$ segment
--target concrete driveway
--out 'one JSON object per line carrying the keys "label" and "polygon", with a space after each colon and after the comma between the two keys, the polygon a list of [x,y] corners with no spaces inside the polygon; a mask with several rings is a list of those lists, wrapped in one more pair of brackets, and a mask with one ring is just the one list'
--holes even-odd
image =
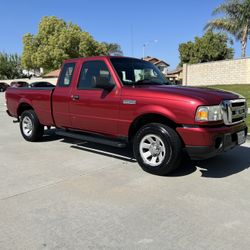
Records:
{"label": "concrete driveway", "polygon": [[250,142],[244,145],[213,159],[201,162],[190,162],[186,160],[178,171],[169,177],[159,177],[143,172],[133,159],[129,150],[122,150],[76,141],[64,140],[54,135],[45,137],[43,142],[35,143],[29,143],[23,140],[20,134],[18,124],[12,123],[12,119],[5,114],[3,93],[0,98],[0,249],[186,249],[249,249],[250,243]]}

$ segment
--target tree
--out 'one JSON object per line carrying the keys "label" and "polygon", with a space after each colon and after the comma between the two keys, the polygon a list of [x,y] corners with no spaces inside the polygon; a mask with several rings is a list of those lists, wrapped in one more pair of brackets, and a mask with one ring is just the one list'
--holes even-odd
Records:
{"label": "tree", "polygon": [[216,29],[220,30],[225,31],[234,36],[236,40],[240,40],[241,44],[242,53],[241,55],[243,58],[246,57],[246,51],[248,39],[250,35],[250,0],[229,0],[222,4],[213,11],[213,15],[221,14],[225,16],[216,18],[208,22],[204,29],[207,30],[212,30]]}
{"label": "tree", "polygon": [[2,52],[0,54],[0,79],[4,79],[2,80],[9,79],[13,79],[18,78],[22,76],[21,61],[21,57],[16,54],[9,54]]}
{"label": "tree", "polygon": [[72,23],[71,22],[67,23],[62,19],[52,16],[47,17],[43,17],[39,24],[38,34],[34,35],[29,33],[23,36],[23,45],[22,64],[24,68],[31,69],[43,67],[47,71],[59,68],[63,61],[64,60],[71,58],[83,57],[99,55],[108,55],[111,47],[121,48],[118,44],[97,42],[88,32],[82,30],[79,26]]}
{"label": "tree", "polygon": [[185,63],[193,64],[227,59],[232,59],[234,53],[233,49],[228,47],[228,37],[224,34],[218,33],[214,33],[211,31],[209,31],[202,36],[204,37],[196,37],[194,42],[190,41],[186,43],[179,44],[180,61],[180,65],[183,65]]}

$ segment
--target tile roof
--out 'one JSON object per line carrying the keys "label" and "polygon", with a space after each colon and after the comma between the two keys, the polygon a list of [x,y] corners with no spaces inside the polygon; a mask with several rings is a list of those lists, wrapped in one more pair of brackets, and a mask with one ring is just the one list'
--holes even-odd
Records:
{"label": "tile roof", "polygon": [[43,76],[44,78],[55,77],[59,77],[60,71],[60,69],[59,69],[52,71]]}
{"label": "tile roof", "polygon": [[161,63],[165,64],[167,66],[171,66],[169,64],[164,61],[154,57],[146,56],[148,57],[143,58],[143,60],[148,61],[156,65],[160,64]]}

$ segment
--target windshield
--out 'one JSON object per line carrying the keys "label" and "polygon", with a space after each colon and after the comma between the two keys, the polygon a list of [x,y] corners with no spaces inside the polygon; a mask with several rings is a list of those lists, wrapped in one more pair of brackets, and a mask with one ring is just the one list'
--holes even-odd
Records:
{"label": "windshield", "polygon": [[151,85],[169,85],[172,83],[167,80],[156,66],[149,62],[143,60],[130,58],[110,58],[111,62],[113,65],[120,79],[125,86]]}

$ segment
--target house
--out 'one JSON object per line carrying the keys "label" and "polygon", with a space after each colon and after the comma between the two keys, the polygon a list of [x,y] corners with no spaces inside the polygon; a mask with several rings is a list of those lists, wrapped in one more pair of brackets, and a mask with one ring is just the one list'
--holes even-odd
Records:
{"label": "house", "polygon": [[58,78],[60,73],[60,69],[58,69],[53,71],[52,71],[44,75],[43,78]]}
{"label": "house", "polygon": [[183,74],[183,68],[177,68],[177,69],[167,72],[168,73],[164,76],[172,82],[176,83],[177,84],[182,84]]}
{"label": "house", "polygon": [[159,68],[162,73],[166,75],[168,70],[167,69],[170,65],[164,61],[154,57],[150,57],[148,56],[142,59],[144,60],[152,63]]}

